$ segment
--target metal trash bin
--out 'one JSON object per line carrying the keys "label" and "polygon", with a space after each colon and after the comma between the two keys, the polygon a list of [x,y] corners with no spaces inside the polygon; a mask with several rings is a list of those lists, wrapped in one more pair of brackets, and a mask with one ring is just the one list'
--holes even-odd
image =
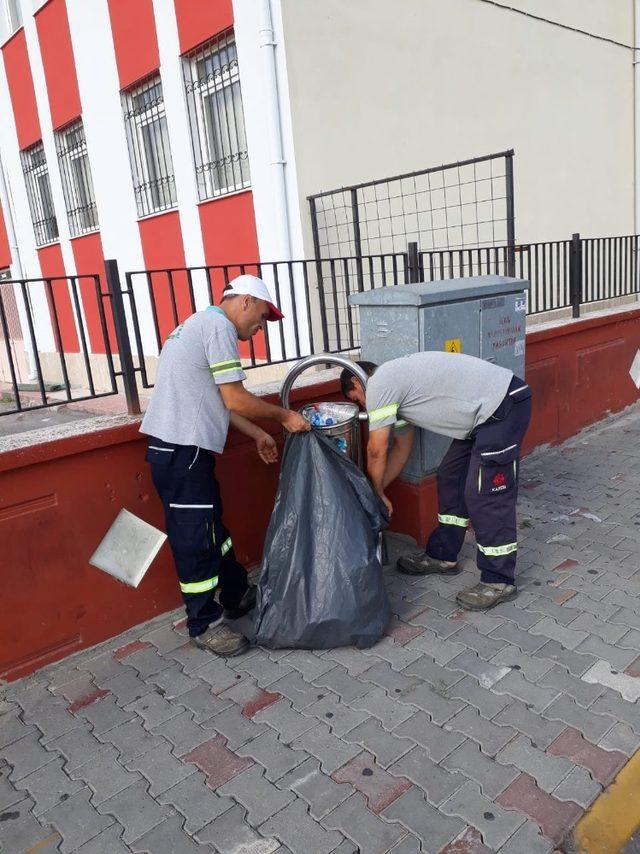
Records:
{"label": "metal trash bin", "polygon": [[[345,453],[362,471],[364,464],[360,421],[367,421],[368,417],[366,412],[361,412],[356,404],[348,402],[320,402],[304,406],[298,411],[311,422],[313,410],[336,419],[336,423],[328,426],[313,426],[322,434],[338,442],[342,440],[346,442]],[[320,354],[303,358],[292,368],[285,379],[281,392],[282,406],[288,409],[290,392],[297,377],[307,368],[327,364],[348,369],[360,382],[366,391],[368,377],[361,367],[350,360],[340,356],[328,354]],[[384,567],[387,561],[386,540],[382,531],[378,547],[378,557]]]}
{"label": "metal trash bin", "polygon": [[[308,404],[299,411],[314,427],[320,434],[334,441],[338,448],[361,469],[363,465],[362,443],[359,417],[360,413],[357,405],[352,403],[321,402]],[[332,420],[333,424],[313,424],[313,417],[316,412],[323,421]]]}

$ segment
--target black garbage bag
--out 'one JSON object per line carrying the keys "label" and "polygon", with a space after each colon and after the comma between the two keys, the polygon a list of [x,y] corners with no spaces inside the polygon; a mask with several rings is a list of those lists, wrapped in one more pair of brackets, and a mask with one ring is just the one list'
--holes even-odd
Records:
{"label": "black garbage bag", "polygon": [[262,569],[257,592],[256,643],[271,648],[298,648],[317,649],[353,645],[364,649],[376,643],[384,633],[390,618],[390,607],[383,582],[381,565],[376,555],[378,535],[388,522],[384,506],[359,468],[339,450],[331,440],[312,432],[288,436],[286,443],[278,491],[266,538]]}

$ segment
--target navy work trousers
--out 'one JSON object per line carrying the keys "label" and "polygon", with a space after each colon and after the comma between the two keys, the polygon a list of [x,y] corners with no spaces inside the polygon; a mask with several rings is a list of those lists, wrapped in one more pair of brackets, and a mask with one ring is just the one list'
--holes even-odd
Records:
{"label": "navy work trousers", "polygon": [[[167,533],[179,579],[186,610],[189,635],[193,637],[202,634],[209,625],[221,617],[223,608],[236,608],[248,587],[246,570],[236,559],[229,533],[222,521],[223,512],[219,486],[215,477],[215,460],[212,452],[193,446],[175,445],[149,436],[146,459],[150,466],[153,482],[164,508]],[[214,595],[217,587],[220,587],[219,604]]]}
{"label": "navy work trousers", "polygon": [[426,551],[429,556],[446,561],[456,561],[470,520],[475,533],[477,548],[477,563],[483,583],[514,583],[517,548],[516,506],[521,445],[531,418],[531,391],[524,381],[514,376],[505,398],[492,416],[474,430],[468,439],[453,441],[439,467],[437,474],[439,513],[439,525],[427,542]]}

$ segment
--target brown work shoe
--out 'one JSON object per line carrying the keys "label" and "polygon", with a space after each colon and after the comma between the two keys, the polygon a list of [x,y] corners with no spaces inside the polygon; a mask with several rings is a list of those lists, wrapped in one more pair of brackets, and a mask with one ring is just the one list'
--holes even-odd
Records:
{"label": "brown work shoe", "polygon": [[487,610],[502,602],[506,602],[517,598],[517,589],[514,585],[503,583],[485,583],[481,582],[472,588],[457,594],[456,600],[464,609],[475,611],[480,611]]}
{"label": "brown work shoe", "polygon": [[202,634],[191,639],[194,644],[219,656],[224,657],[232,657],[245,652],[250,643],[244,635],[222,622],[220,622],[208,628],[208,629]]}
{"label": "brown work shoe", "polygon": [[421,576],[434,574],[455,575],[459,574],[462,570],[456,562],[445,561],[433,558],[428,555],[424,552],[419,552],[414,554],[410,554],[400,557],[397,562],[397,567],[398,571],[404,574],[416,576]]}

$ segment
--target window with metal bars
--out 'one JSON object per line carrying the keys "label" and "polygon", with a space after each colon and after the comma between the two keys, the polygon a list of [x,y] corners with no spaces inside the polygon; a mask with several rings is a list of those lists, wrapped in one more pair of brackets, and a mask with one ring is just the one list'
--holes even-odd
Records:
{"label": "window with metal bars", "polygon": [[78,120],[55,134],[56,149],[61,173],[65,203],[71,236],[75,237],[95,230],[99,227],[97,211],[85,136],[82,120]]}
{"label": "window with metal bars", "polygon": [[52,196],[46,159],[42,141],[33,146],[20,152],[28,199],[35,235],[36,246],[41,246],[55,241],[59,238],[58,226]]}
{"label": "window with metal bars", "polygon": [[161,80],[159,75],[154,75],[136,87],[122,93],[125,126],[138,214],[141,217],[173,208],[176,204],[175,180],[166,119]]}
{"label": "window with metal bars", "polygon": [[199,197],[202,200],[244,189],[250,185],[250,174],[236,46],[233,31],[228,30],[183,57],[183,70]]}

